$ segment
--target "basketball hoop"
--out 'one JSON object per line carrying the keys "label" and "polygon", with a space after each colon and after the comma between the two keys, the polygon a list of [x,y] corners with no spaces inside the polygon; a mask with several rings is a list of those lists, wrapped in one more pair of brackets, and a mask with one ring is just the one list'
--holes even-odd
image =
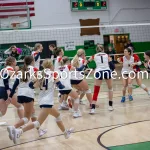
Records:
{"label": "basketball hoop", "polygon": [[11,23],[12,28],[14,29],[18,29],[18,28],[20,24],[21,23],[13,22],[15,23]]}

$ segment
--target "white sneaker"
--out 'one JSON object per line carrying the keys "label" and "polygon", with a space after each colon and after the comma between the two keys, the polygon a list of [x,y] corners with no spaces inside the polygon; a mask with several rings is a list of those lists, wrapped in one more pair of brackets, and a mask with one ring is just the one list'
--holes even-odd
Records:
{"label": "white sneaker", "polygon": [[23,132],[22,129],[14,129],[13,132],[13,136],[14,134],[13,140],[14,144],[17,144],[19,139]]}
{"label": "white sneaker", "polygon": [[39,137],[41,137],[45,134],[47,133],[47,129],[41,130],[43,129],[39,129],[38,131]]}
{"label": "white sneaker", "polygon": [[81,117],[82,116],[80,111],[74,111],[73,116],[75,118]]}
{"label": "white sneaker", "polygon": [[113,111],[115,109],[111,106],[109,106],[108,109],[109,111]]}
{"label": "white sneaker", "polygon": [[71,136],[69,135],[74,132],[74,129],[72,128],[68,129],[70,130],[67,129],[64,133],[65,138],[67,139]]}
{"label": "white sneaker", "polygon": [[13,126],[8,126],[7,128],[7,132],[8,130],[10,140],[12,140],[14,136],[13,134],[13,130],[16,128]]}
{"label": "white sneaker", "polygon": [[95,109],[91,109],[90,112],[90,114],[95,114]]}
{"label": "white sneaker", "polygon": [[69,107],[66,103],[62,102],[61,106],[62,110],[69,110]]}
{"label": "white sneaker", "polygon": [[61,104],[58,108],[58,110],[62,110]]}

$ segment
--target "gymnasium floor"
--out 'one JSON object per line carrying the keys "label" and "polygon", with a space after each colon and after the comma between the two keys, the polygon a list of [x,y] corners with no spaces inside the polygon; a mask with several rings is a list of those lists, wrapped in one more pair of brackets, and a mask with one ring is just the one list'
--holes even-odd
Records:
{"label": "gymnasium floor", "polygon": [[[20,139],[20,144],[16,146],[9,140],[7,131],[6,130],[6,126],[0,126],[0,149],[3,150],[38,150],[103,150],[107,149],[112,150],[150,150],[150,103],[150,99],[147,94],[134,83],[134,88],[133,93],[134,101],[130,102],[127,100],[125,104],[120,103],[121,96],[122,84],[121,80],[116,79],[118,80],[114,80],[113,87],[114,85],[114,107],[115,109],[112,113],[107,110],[108,105],[107,96],[107,89],[104,81],[99,98],[98,104],[100,105],[100,108],[96,109],[96,115],[89,115],[89,110],[87,101],[84,96],[84,103],[87,105],[79,105],[83,116],[81,118],[73,119],[71,112],[67,111],[61,111],[62,117],[64,123],[67,128],[71,127],[75,127],[75,132],[71,135],[70,139],[66,140],[56,125],[54,118],[50,116],[49,117],[42,126],[42,128],[48,128],[48,133],[41,138],[38,137],[36,130],[32,130],[23,134],[23,135]],[[6,115],[1,119],[0,118],[0,122],[5,121],[10,125],[19,120],[15,110],[11,105],[8,110]],[[150,88],[150,80],[144,80],[142,82]],[[88,80],[89,85],[93,91],[93,80]],[[35,102],[35,108],[38,115],[39,109],[37,102]],[[55,107],[58,108],[57,96],[56,98],[56,103]]]}

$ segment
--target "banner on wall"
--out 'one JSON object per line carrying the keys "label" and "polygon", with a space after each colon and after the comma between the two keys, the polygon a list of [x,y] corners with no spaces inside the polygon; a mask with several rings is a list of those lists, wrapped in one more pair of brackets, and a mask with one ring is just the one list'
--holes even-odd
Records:
{"label": "banner on wall", "polygon": [[65,42],[65,50],[67,51],[76,50],[75,43],[74,41],[68,41],[70,42]]}

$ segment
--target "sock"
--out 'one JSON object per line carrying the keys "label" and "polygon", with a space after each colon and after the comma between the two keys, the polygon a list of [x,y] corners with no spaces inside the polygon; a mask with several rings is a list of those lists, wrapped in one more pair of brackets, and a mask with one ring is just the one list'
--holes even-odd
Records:
{"label": "sock", "polygon": [[113,106],[113,101],[109,101],[109,106]]}
{"label": "sock", "polygon": [[1,112],[0,113],[0,117],[2,117],[3,116]]}
{"label": "sock", "polygon": [[94,86],[94,92],[93,97],[93,101],[97,101],[97,98],[100,90],[100,86]]}
{"label": "sock", "polygon": [[92,109],[95,109],[95,104],[92,104]]}

